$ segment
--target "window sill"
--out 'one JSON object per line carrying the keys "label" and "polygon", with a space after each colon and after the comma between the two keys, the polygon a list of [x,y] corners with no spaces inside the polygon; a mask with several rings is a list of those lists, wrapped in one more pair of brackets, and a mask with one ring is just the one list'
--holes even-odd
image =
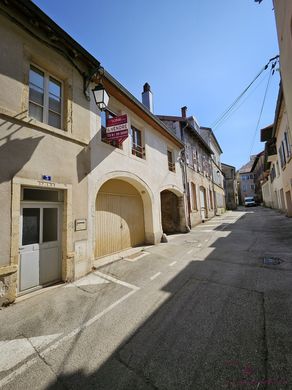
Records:
{"label": "window sill", "polygon": [[133,154],[132,155],[132,150],[130,150],[130,152],[129,157],[136,161],[143,162],[141,163],[146,163],[146,161],[147,161],[145,157],[141,157],[143,158],[137,156]]}
{"label": "window sill", "polygon": [[100,139],[98,142],[98,144],[100,147],[104,147],[108,149],[112,152],[116,152],[121,154],[124,155],[125,155],[125,149],[123,146],[122,148],[116,147],[108,143],[104,142]]}
{"label": "window sill", "polygon": [[35,119],[28,116],[27,114],[27,110],[17,113],[2,107],[0,107],[0,114],[4,115],[10,118],[15,121],[19,122],[26,125],[28,127],[32,127],[61,137],[69,140],[73,142],[76,142],[84,146],[88,145],[89,141],[90,140],[80,139],[72,136],[72,134],[65,130],[58,129],[54,127],[44,123],[40,122]]}

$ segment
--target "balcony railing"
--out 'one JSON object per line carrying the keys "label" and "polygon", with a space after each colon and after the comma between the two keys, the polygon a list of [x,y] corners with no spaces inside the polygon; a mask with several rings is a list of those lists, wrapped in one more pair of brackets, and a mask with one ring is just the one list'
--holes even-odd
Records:
{"label": "balcony railing", "polygon": [[145,148],[140,145],[133,143],[132,144],[132,154],[140,158],[145,158]]}
{"label": "balcony railing", "polygon": [[170,161],[168,161],[168,167],[169,171],[174,172],[175,172],[175,163],[174,163]]}

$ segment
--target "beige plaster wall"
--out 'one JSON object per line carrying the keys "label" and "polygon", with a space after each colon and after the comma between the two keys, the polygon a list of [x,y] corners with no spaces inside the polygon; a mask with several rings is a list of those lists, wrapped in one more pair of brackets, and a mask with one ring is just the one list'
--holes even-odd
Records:
{"label": "beige plaster wall", "polygon": [[[279,166],[281,177],[280,186],[278,187],[283,188],[284,194],[284,200],[285,204],[280,208],[284,211],[288,210],[285,194],[289,190],[291,195],[292,191],[292,155],[287,159],[285,166],[282,169],[280,162],[280,157],[279,160]],[[277,151],[279,150],[281,143],[284,139],[284,135],[285,131],[290,132],[290,144],[292,139],[288,121],[288,117],[286,109],[283,103],[282,105],[275,135],[277,140],[276,144],[277,146]],[[292,148],[291,144],[290,147]]]}
{"label": "beige plaster wall", "polygon": [[[89,214],[91,217],[89,223],[89,250],[91,254],[91,259],[94,260],[95,236],[95,226],[94,222],[95,214],[95,203],[97,194],[102,184],[112,178],[117,178],[128,181],[140,192],[144,205],[145,234],[147,242],[152,243],[159,243],[162,235],[161,214],[160,192],[165,189],[170,189],[180,197],[184,197],[184,192],[181,169],[178,159],[180,149],[175,144],[168,140],[146,123],[133,112],[128,109],[114,98],[110,97],[109,109],[118,115],[128,114],[129,126],[132,124],[142,132],[145,148],[145,158],[143,159],[132,155],[131,148],[130,138],[126,139],[123,144],[121,149],[108,145],[101,141],[101,127],[100,118],[92,113],[91,118],[91,138],[90,145],[91,163],[90,174],[88,175],[89,185]],[[172,149],[176,163],[175,173],[168,170],[167,148]],[[92,101],[92,110],[99,114]]]}
{"label": "beige plaster wall", "polygon": [[[43,174],[51,175],[53,182],[72,185],[74,189],[70,201],[72,215],[68,219],[72,233],[71,243],[67,249],[72,254],[75,250],[75,260],[88,258],[87,243],[88,231],[74,232],[74,219],[88,219],[87,186],[86,174],[90,165],[88,160],[82,154],[90,138],[90,126],[89,103],[83,94],[83,79],[70,63],[57,53],[40,42],[0,15],[0,50],[1,54],[0,69],[0,213],[1,220],[0,231],[0,267],[9,265],[11,254],[10,250],[11,222],[12,214],[18,206],[11,206],[12,192],[12,180],[16,177],[20,179],[40,180]],[[30,64],[35,65],[62,81],[64,94],[64,125],[61,130],[37,121],[28,116],[28,75]],[[11,245],[20,246],[18,242]]]}
{"label": "beige plaster wall", "polygon": [[274,7],[275,13],[279,47],[280,49],[280,63],[281,75],[283,87],[284,95],[287,107],[287,110],[290,126],[292,129],[292,58],[291,54],[292,50],[292,2],[289,0],[274,0]]}

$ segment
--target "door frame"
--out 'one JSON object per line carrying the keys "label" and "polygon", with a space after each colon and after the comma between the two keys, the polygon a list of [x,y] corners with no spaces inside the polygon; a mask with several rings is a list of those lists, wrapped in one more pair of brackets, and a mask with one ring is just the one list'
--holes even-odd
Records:
{"label": "door frame", "polygon": [[[40,289],[47,286],[58,282],[62,280],[62,224],[63,202],[56,202],[34,201],[21,201],[20,208],[20,221],[19,226],[20,230],[19,235],[19,267],[17,287],[17,294],[22,295],[32,291]],[[39,243],[31,244],[30,245],[38,245],[38,250],[40,254],[41,249],[47,249],[54,246],[54,244],[59,247],[60,277],[54,281],[42,284],[39,283],[38,285],[21,291],[20,289],[21,271],[21,249],[24,249],[24,247],[29,247],[29,245],[23,246],[21,240],[22,240],[23,226],[23,208],[36,208],[40,210],[39,235]],[[52,241],[45,243],[42,242],[43,234],[43,210],[46,208],[58,208],[57,233],[57,241]],[[40,257],[39,260],[40,263]]]}
{"label": "door frame", "polygon": [[[64,195],[63,200],[62,227],[61,225],[62,233],[61,243],[62,257],[61,261],[62,271],[62,281],[65,282],[74,280],[74,255],[73,234],[74,230],[72,200],[72,186],[73,185],[53,182],[48,182],[41,180],[29,179],[17,177],[14,177],[12,181],[11,213],[11,232],[10,251],[11,255],[10,260],[10,264],[16,266],[19,274],[20,254],[19,255],[20,232],[20,217],[21,195],[21,191],[22,187],[28,187],[38,189],[51,189],[62,190]],[[19,275],[17,275],[17,280],[18,282]]]}

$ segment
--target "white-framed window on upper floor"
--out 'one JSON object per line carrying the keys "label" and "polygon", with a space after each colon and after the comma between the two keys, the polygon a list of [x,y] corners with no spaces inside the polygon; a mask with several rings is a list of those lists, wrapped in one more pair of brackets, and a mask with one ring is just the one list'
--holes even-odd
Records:
{"label": "white-framed window on upper floor", "polygon": [[143,140],[143,136],[142,131],[137,128],[133,126],[131,126],[130,137],[131,135],[131,153],[137,157],[141,158],[145,158],[145,149]]}
{"label": "white-framed window on upper floor", "polygon": [[192,152],[193,166],[195,170],[197,168],[198,160],[198,154],[197,149],[193,148],[192,147]]}
{"label": "white-framed window on upper floor", "polygon": [[288,131],[285,131],[284,134],[284,142],[286,151],[287,159],[287,160],[290,159],[291,155],[291,144],[290,137]]}
{"label": "white-framed window on upper floor", "polygon": [[62,82],[44,71],[33,65],[30,65],[29,78],[29,116],[39,121],[60,129],[63,127],[63,86]]}
{"label": "white-framed window on upper floor", "polygon": [[172,172],[175,172],[175,167],[174,154],[172,150],[168,149],[167,150],[168,166],[168,170]]}
{"label": "white-framed window on upper floor", "polygon": [[282,141],[279,148],[278,152],[279,152],[281,168],[283,169],[285,167],[286,163],[286,155],[285,150],[284,141]]}

